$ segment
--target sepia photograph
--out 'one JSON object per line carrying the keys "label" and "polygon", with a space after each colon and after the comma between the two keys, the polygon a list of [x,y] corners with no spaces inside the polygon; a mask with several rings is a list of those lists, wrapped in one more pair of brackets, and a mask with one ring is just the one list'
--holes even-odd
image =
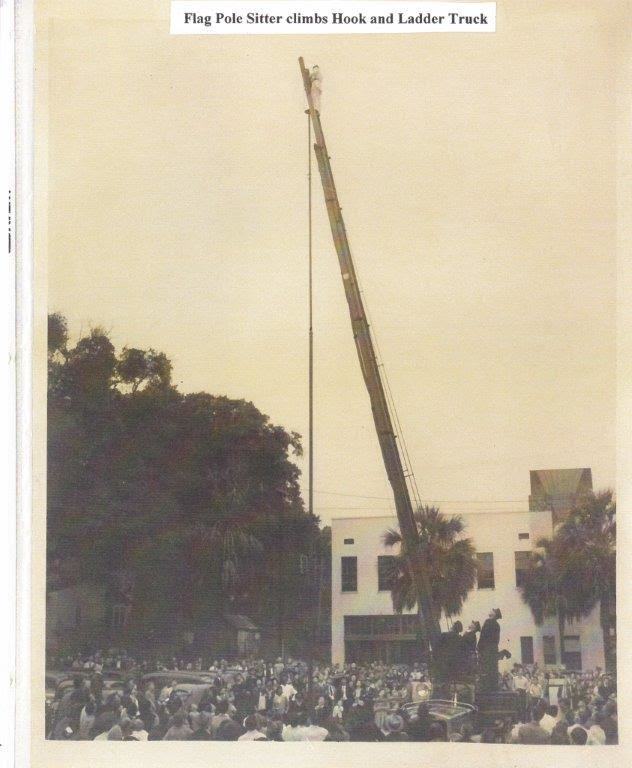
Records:
{"label": "sepia photograph", "polygon": [[[496,4],[494,33],[471,29],[442,34],[169,34],[170,4],[161,0],[37,0],[34,7],[35,275],[32,727],[42,767],[54,741],[336,742],[330,761],[345,742],[381,742],[386,765],[406,743],[419,743],[416,762],[437,742],[491,745],[507,763],[527,745],[597,746],[614,755],[619,739],[617,688],[617,88],[629,11],[620,1],[504,0]],[[394,13],[425,12],[424,3],[393,3]],[[138,744],[115,754],[142,763]]]}

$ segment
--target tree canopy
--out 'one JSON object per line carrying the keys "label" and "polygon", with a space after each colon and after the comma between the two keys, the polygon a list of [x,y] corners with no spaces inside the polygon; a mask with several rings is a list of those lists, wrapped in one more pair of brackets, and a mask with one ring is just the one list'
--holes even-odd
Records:
{"label": "tree canopy", "polygon": [[49,316],[48,370],[48,491],[47,544],[50,587],[82,579],[103,580],[115,573],[126,573],[133,585],[134,614],[139,622],[202,622],[229,605],[262,620],[265,603],[283,589],[289,615],[294,592],[301,593],[301,579],[295,576],[297,557],[308,552],[318,534],[318,520],[305,512],[299,489],[300,471],[292,459],[302,453],[300,435],[273,424],[251,402],[203,392],[183,394],[171,383],[171,362],[164,353],[125,346],[118,354],[106,331],[96,327],[69,347],[67,322],[59,313]]}

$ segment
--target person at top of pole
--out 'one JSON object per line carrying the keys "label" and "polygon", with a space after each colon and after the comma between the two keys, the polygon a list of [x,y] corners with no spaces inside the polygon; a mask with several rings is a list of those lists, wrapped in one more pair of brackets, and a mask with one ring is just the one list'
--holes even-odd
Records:
{"label": "person at top of pole", "polygon": [[313,106],[316,112],[320,113],[322,93],[322,75],[318,66],[319,65],[314,65],[310,71],[311,91],[311,95]]}

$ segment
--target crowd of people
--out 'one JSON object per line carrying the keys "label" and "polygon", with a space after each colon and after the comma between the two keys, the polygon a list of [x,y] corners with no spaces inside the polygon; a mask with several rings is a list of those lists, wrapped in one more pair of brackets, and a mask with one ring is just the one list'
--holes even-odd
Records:
{"label": "crowd of people", "polygon": [[[499,689],[518,691],[517,697],[523,704],[517,723],[509,719],[480,726],[471,718],[456,730],[432,715],[433,687],[426,666],[375,663],[313,666],[311,688],[307,663],[291,660],[243,660],[239,662],[167,659],[142,662],[123,652],[109,654],[97,652],[91,656],[50,659],[57,669],[65,668],[73,679],[70,688],[58,701],[48,729],[48,738],[83,740],[358,741],[452,741],[497,743],[602,745],[618,743],[616,681],[601,671],[574,673],[517,664],[498,678]],[[175,673],[200,674],[207,681],[200,696],[183,696]],[[103,683],[111,671],[121,674],[121,690],[113,690]],[[163,675],[146,675],[155,669]]]}

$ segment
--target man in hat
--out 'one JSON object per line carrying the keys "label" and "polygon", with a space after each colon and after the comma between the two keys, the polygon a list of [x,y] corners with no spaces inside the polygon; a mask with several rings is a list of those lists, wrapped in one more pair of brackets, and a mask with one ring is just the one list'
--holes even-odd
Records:
{"label": "man in hat", "polygon": [[463,655],[465,659],[467,672],[471,674],[475,669],[477,642],[477,633],[481,633],[481,626],[479,621],[472,621],[468,627],[467,631],[462,635],[462,643]]}
{"label": "man in hat", "polygon": [[396,713],[392,713],[385,719],[385,726],[387,733],[385,737],[385,741],[409,741],[409,737],[404,728],[404,720],[402,716]]}
{"label": "man in hat", "polygon": [[494,608],[490,613],[482,627],[477,647],[481,666],[481,679],[480,681],[482,690],[491,691],[497,690],[498,686],[498,658],[499,660],[498,648],[500,637],[500,627],[498,620],[502,618],[502,614],[499,608]]}
{"label": "man in hat", "polygon": [[476,634],[481,632],[481,625],[479,621],[474,621],[474,620],[469,623],[467,631],[463,635],[463,644],[467,654],[476,654],[477,640]]}
{"label": "man in hat", "polygon": [[448,632],[441,633],[439,640],[433,648],[434,664],[435,676],[436,680],[443,683],[457,679],[460,675],[462,664],[462,639],[461,635],[463,628],[461,621],[456,621]]}

